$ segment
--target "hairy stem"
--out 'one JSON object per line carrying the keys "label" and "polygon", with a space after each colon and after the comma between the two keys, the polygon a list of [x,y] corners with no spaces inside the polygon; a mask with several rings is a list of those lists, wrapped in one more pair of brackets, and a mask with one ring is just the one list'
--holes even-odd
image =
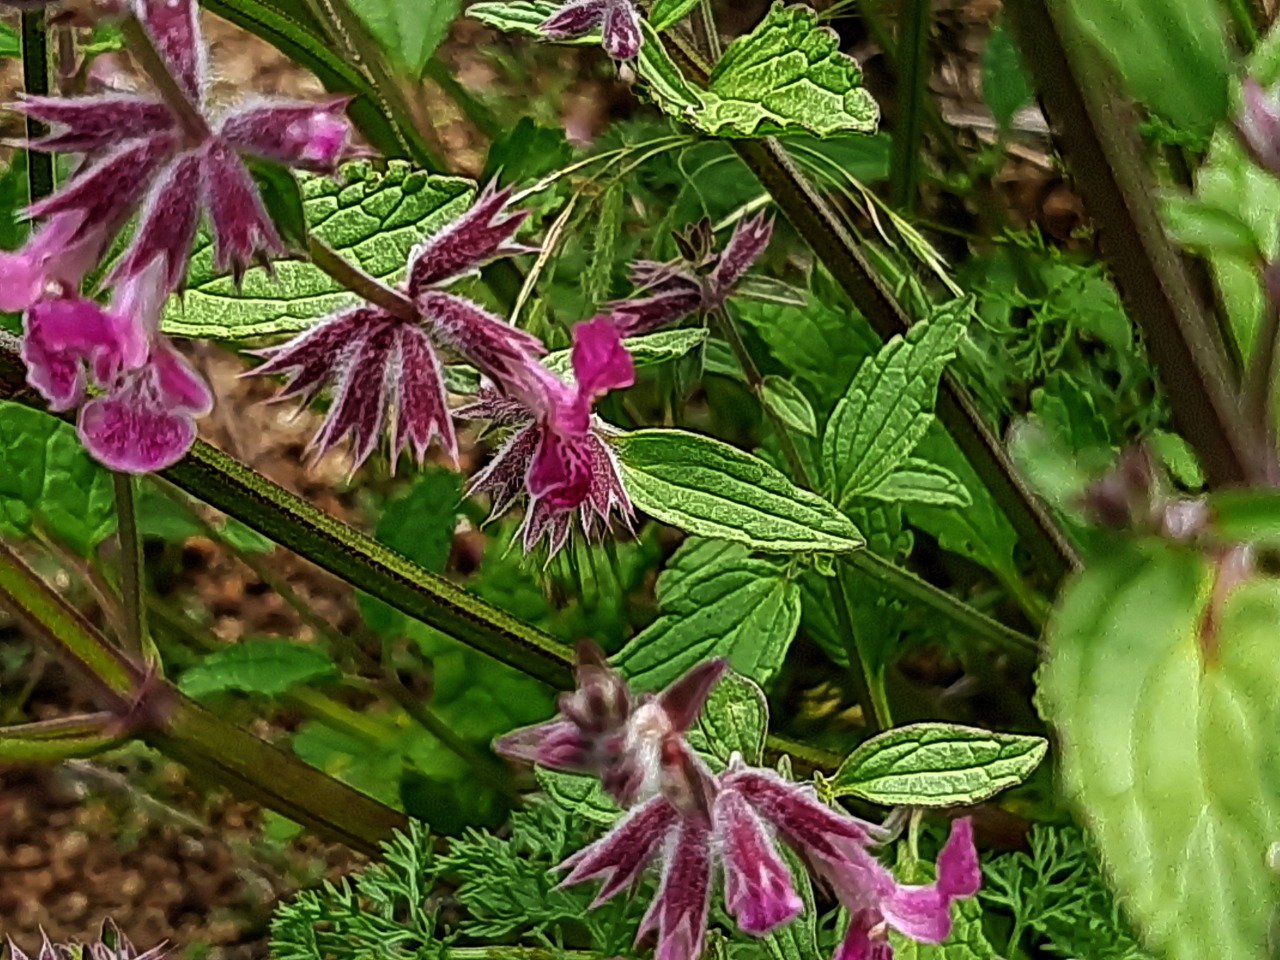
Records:
{"label": "hairy stem", "polygon": [[148,77],[165,103],[175,115],[189,143],[197,144],[209,139],[211,133],[206,120],[174,77],[168,65],[156,47],[149,33],[135,15],[129,14],[121,23],[120,28],[126,44],[138,65]]}
{"label": "hairy stem", "polygon": [[145,578],[142,544],[138,529],[136,512],[135,479],[129,474],[113,473],[112,477],[117,519],[117,538],[119,546],[121,603],[123,627],[120,639],[123,649],[143,663],[147,642],[146,608],[144,601]]}
{"label": "hairy stem", "polygon": [[347,289],[355,293],[368,302],[380,307],[397,318],[412,323],[418,322],[419,314],[412,301],[407,296],[368,274],[344,258],[313,234],[308,234],[307,249],[312,263]]}
{"label": "hairy stem", "polygon": [[[50,91],[48,39],[46,9],[23,10],[21,17],[21,39],[24,89],[29,95],[48,95]],[[54,182],[53,156],[43,151],[27,151],[29,195],[31,203],[53,192]],[[47,129],[43,123],[29,116],[25,119],[27,137],[33,140],[43,136]]]}

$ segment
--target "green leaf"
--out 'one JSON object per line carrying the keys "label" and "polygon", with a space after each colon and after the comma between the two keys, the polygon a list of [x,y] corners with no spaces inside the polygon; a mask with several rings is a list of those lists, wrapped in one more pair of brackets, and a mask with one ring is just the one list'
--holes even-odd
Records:
{"label": "green leaf", "polygon": [[557,805],[574,815],[594,824],[609,828],[623,813],[616,803],[603,789],[598,777],[570,774],[539,767],[535,767],[534,773],[540,787]]}
{"label": "green leaf", "polygon": [[[514,2],[486,2],[474,3],[467,8],[467,15],[497,30],[517,33],[542,39],[546,37],[539,28],[541,23],[558,10],[562,4],[556,0],[514,0]],[[600,35],[597,29],[586,36],[558,42],[571,43],[600,43]]]}
{"label": "green leaf", "polygon": [[484,183],[500,176],[503,183],[512,184],[536,180],[568,163],[574,152],[562,128],[541,126],[526,115],[491,144],[480,179]]}
{"label": "green leaf", "polygon": [[0,401],[0,528],[23,536],[38,526],[80,556],[88,556],[115,528],[114,496],[109,472],[91,459],[82,446],[72,426],[51,415],[12,402]]}
{"label": "green leaf", "polygon": [[836,33],[818,23],[817,14],[805,6],[777,3],[753,32],[730,43],[713,71],[706,90],[692,90],[666,55],[653,29],[646,24],[646,41],[637,62],[637,73],[647,83],[646,91],[665,112],[711,136],[741,138],[808,133],[818,137],[874,132],[879,122],[879,107],[862,85],[862,73],[854,60],[840,51]]}
{"label": "green leaf", "polygon": [[[188,500],[185,507],[150,485],[146,485],[141,488],[137,504],[137,522],[140,535],[170,542],[179,542],[205,534],[205,528],[195,521],[192,512],[200,509],[196,502]],[[270,553],[275,546],[271,541],[234,518],[227,517],[211,522],[233,548],[249,553]]]}
{"label": "green leaf", "polygon": [[837,503],[842,506],[876,488],[903,464],[927,431],[934,418],[933,408],[939,380],[946,362],[951,359],[962,335],[971,302],[963,299],[938,310],[931,321],[913,326],[905,336],[894,336],[873,358],[865,359],[828,422],[823,438],[823,457]]}
{"label": "green leaf", "polygon": [[[411,248],[466,209],[474,192],[474,184],[461,178],[430,176],[414,170],[405,162],[391,161],[385,173],[376,173],[368,164],[349,164],[341,170],[342,181],[305,173],[299,175],[306,218],[316,236],[376,278],[393,283],[403,276]],[[238,292],[231,276],[213,271],[210,235],[204,227],[197,238],[188,274],[188,288],[182,301],[172,297],[166,306],[162,324],[165,332],[180,336],[233,340],[296,332],[359,300],[310,262],[276,261],[274,280],[261,266],[248,270]]]}
{"label": "green leaf", "polygon": [[1063,9],[1072,13],[1081,30],[1112,62],[1136,98],[1176,126],[1206,134],[1227,114],[1233,64],[1220,5],[1216,0],[1074,0]]}
{"label": "green leaf", "polygon": [[731,670],[724,675],[712,689],[700,714],[696,728],[690,731],[690,742],[702,753],[726,765],[734,752],[739,753],[747,765],[758,766],[762,763],[769,716],[767,700],[761,688],[753,681]]}
{"label": "green leaf", "polygon": [[303,252],[307,249],[308,224],[301,191],[296,177],[290,169],[280,164],[254,157],[244,157],[244,161],[252,176],[268,213],[280,236],[289,250]]}
{"label": "green leaf", "polygon": [[1048,633],[1049,659],[1041,671],[1038,702],[1061,744],[1059,763],[1064,786],[1091,831],[1118,897],[1150,946],[1170,960],[1251,960],[1272,955],[1280,876],[1267,862],[1280,834],[1280,754],[1272,747],[1280,719],[1280,660],[1275,653],[1276,624],[1280,619],[1280,582],[1264,575],[1235,586],[1217,609],[1211,607],[1215,577],[1214,562],[1196,552],[1153,540],[1111,549],[1068,584]]}
{"label": "green leaf", "polygon": [[650,429],[625,434],[614,441],[627,491],[637,507],[661,521],[695,534],[737,542],[765,552],[845,552],[862,547],[862,540],[851,522],[827,501],[792,484],[782,473],[763,461],[717,440],[676,430]]}
{"label": "green leaf", "polygon": [[340,673],[323,649],[280,638],[249,638],[211,654],[182,674],[178,687],[186,694],[199,699],[215,694],[234,691],[272,697],[280,696],[296,685],[340,678]]}
{"label": "green leaf", "polygon": [[460,12],[461,0],[426,0],[416,3],[399,0],[350,0],[350,6],[363,22],[394,65],[412,78],[420,77],[432,55],[447,34],[451,22]]}
{"label": "green leaf", "polygon": [[893,502],[911,502],[944,507],[966,508],[971,506],[973,501],[969,491],[954,473],[942,466],[925,460],[909,458],[904,465],[885,478],[874,488],[866,493],[868,497]]}
{"label": "green leaf", "polygon": [[792,382],[783,377],[772,374],[764,378],[761,398],[764,405],[774,413],[782,423],[806,436],[817,436],[817,426],[815,413],[807,398]]}
{"label": "green leaf", "polygon": [[1180,244],[1188,249],[1202,253],[1228,255],[1259,264],[1264,261],[1264,255],[1259,248],[1257,236],[1252,227],[1232,211],[1192,196],[1171,193],[1161,197],[1161,212],[1170,235]]}
{"label": "green leaf", "polygon": [[[630,352],[634,366],[638,368],[656,365],[679,358],[707,341],[708,330],[704,327],[665,330],[625,339],[621,343]],[[563,374],[571,373],[571,350],[565,349],[550,353],[544,359],[544,365],[556,373]]]}
{"label": "green leaf", "polygon": [[1009,131],[1015,113],[1030,101],[1034,92],[1021,60],[1013,37],[1004,17],[999,16],[983,49],[981,68],[982,95],[1000,130]]}
{"label": "green leaf", "polygon": [[655,30],[660,32],[669,28],[684,19],[698,4],[700,0],[655,0],[648,14],[648,20]]}
{"label": "green leaf", "polygon": [[945,941],[939,944],[926,943],[909,938],[890,926],[888,933],[889,941],[893,948],[892,956],[897,960],[1000,960],[1001,956],[989,942],[984,931],[982,906],[977,898],[967,898],[957,902],[952,908],[952,929]]}
{"label": "green leaf", "polygon": [[621,673],[641,689],[660,689],[696,664],[716,655],[726,656],[733,670],[759,682],[766,682],[780,666],[798,627],[800,615],[800,588],[780,562],[752,556],[740,545],[692,538],[681,546],[659,578],[657,589],[660,617],[628,642],[612,660]]}
{"label": "green leaf", "polygon": [[7,22],[0,22],[0,58],[21,58],[22,54],[20,36],[15,28]]}
{"label": "green leaf", "polygon": [[1048,742],[1040,737],[1002,733],[944,723],[919,723],[891,729],[864,742],[844,761],[828,785],[835,796],[851,795],[885,806],[949,807],[976,804],[1022,782],[1033,772],[1047,752]]}

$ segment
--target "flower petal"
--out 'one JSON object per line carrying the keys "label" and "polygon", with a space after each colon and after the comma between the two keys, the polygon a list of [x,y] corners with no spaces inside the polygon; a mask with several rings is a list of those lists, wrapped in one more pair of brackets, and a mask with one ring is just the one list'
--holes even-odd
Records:
{"label": "flower petal", "polygon": [[531,424],[513,434],[485,468],[473,476],[467,488],[467,496],[486,492],[490,493],[492,505],[490,517],[497,517],[504,513],[525,490],[525,481],[534,452],[538,443],[539,431]]}
{"label": "flower petal", "polygon": [[26,366],[28,383],[44,397],[53,411],[64,411],[76,406],[84,399],[85,381],[84,368],[87,363],[118,369],[123,363],[123,349],[117,324],[99,304],[81,297],[39,301],[28,311],[21,355]]}
{"label": "flower petal", "polygon": [[349,147],[352,129],[343,112],[352,97],[342,96],[319,103],[289,102],[266,102],[240,106],[224,117],[219,128],[221,138],[239,152],[248,153],[300,169],[325,173],[332,172]]}
{"label": "flower petal", "polygon": [[709,277],[709,285],[720,300],[727,296],[734,285],[763,252],[771,237],[773,229],[773,221],[762,213],[739,224]]}
{"label": "flower petal", "polygon": [[610,390],[631,386],[635,380],[635,371],[632,357],[622,343],[616,327],[607,316],[598,316],[589,321],[576,324],[573,329],[573,342],[571,361],[579,393],[594,401]]}
{"label": "flower petal", "polygon": [[612,59],[620,62],[633,60],[639,53],[643,40],[639,14],[631,0],[610,0],[603,14],[602,33],[602,46]]}
{"label": "flower petal", "polygon": [[416,299],[428,288],[470,273],[494,258],[526,252],[530,249],[513,243],[514,234],[529,214],[529,210],[507,211],[506,206],[511,196],[511,188],[498,190],[495,182],[490,182],[470,208],[413,251],[409,257],[408,286],[410,295]]}
{"label": "flower petal", "polygon": [[154,43],[188,96],[198,105],[202,102],[203,88],[207,78],[206,48],[200,33],[195,0],[137,0],[139,17],[147,29]]}
{"label": "flower petal", "polygon": [[556,40],[571,39],[583,36],[602,23],[611,0],[574,0],[565,4],[539,25],[539,29],[550,39]]}
{"label": "flower petal", "polygon": [[460,353],[504,392],[532,403],[545,392],[544,384],[549,373],[535,360],[545,352],[545,347],[538,338],[507,323],[469,300],[433,289],[428,289],[416,294],[415,301],[431,332],[439,341]]}
{"label": "flower petal", "polygon": [[527,505],[524,519],[516,532],[516,537],[521,540],[524,553],[530,553],[545,536],[547,543],[548,556],[554,556],[566,545],[571,529],[572,513],[567,510],[559,509],[542,499],[534,499]]}
{"label": "flower petal", "polygon": [[127,250],[113,267],[107,279],[107,283],[116,283],[148,266],[157,257],[161,258],[164,290],[176,290],[183,283],[199,216],[198,200],[201,180],[201,157],[199,153],[187,152],[179,156],[166,167],[152,187],[140,215],[139,224]]}
{"label": "flower petal", "polygon": [[551,721],[518,729],[494,740],[492,749],[500,755],[555,770],[574,773],[594,773],[596,769],[588,745],[576,723],[563,717]]}
{"label": "flower petal", "polygon": [[714,805],[714,823],[724,868],[726,908],[744,932],[759,936],[797,916],[805,905],[794,889],[790,871],[780,858],[766,829],[738,790],[720,790]]}
{"label": "flower petal", "polygon": [[244,164],[225,142],[215,137],[204,149],[204,161],[202,165],[204,206],[209,215],[214,241],[214,265],[219,271],[230,268],[237,281],[253,258],[285,253],[285,247],[264,207],[256,186]]}
{"label": "flower petal", "polygon": [[575,509],[587,499],[591,487],[593,458],[590,444],[586,437],[564,436],[557,430],[540,427],[538,439],[525,481],[531,497],[544,501],[555,511],[566,511]]}
{"label": "flower petal", "polygon": [[703,304],[701,286],[681,284],[670,289],[649,295],[610,303],[605,308],[622,338],[638,336],[679,320],[701,309]]}
{"label": "flower petal", "polygon": [[691,668],[679,678],[673,682],[658,695],[658,703],[667,716],[672,729],[681,734],[689,729],[697,718],[711,689],[727,670],[729,662],[721,657],[716,657],[702,662]]}
{"label": "flower petal", "polygon": [[390,315],[375,306],[361,306],[342,311],[306,330],[284,344],[255,352],[267,360],[247,375],[289,374],[286,382],[278,395],[278,400],[298,396],[308,402],[325,386],[337,380],[349,362],[353,348],[364,336],[363,331],[372,326],[393,321]]}
{"label": "flower petal", "polygon": [[18,101],[7,106],[12,111],[63,128],[27,144],[30,149],[49,151],[88,152],[106,149],[127,140],[169,130],[174,127],[174,115],[162,101],[132,94],[109,93],[99,95],[75,97],[50,97],[25,95]]}
{"label": "flower petal", "polygon": [[945,895],[954,898],[961,898],[975,895],[981,886],[981,870],[973,838],[972,821],[966,817],[953,821],[949,836],[937,859],[937,885]]}
{"label": "flower petal", "polygon": [[712,868],[711,831],[709,823],[698,817],[686,817],[680,820],[678,831],[668,837],[665,852],[664,872],[656,895],[640,924],[638,938],[657,927],[659,937],[654,960],[694,960],[701,951],[706,931]]}
{"label": "flower petal", "polygon": [[169,412],[195,418],[203,417],[211,411],[213,406],[213,396],[207,383],[165,337],[160,337],[153,342],[149,361],[154,371],[159,395]]}
{"label": "flower petal", "polygon": [[91,400],[81,408],[78,420],[78,432],[82,442],[91,455],[111,469],[131,473],[148,473],[166,468],[181,459],[194,441],[196,432],[192,414],[174,412],[160,386],[160,376],[155,367],[149,365],[123,374],[109,393]]}
{"label": "flower petal", "polygon": [[451,457],[457,458],[457,445],[448,406],[440,363],[425,333],[418,327],[401,324],[398,328],[397,352],[393,359],[390,377],[391,403],[394,410],[390,434],[390,457],[393,467],[402,450],[411,445],[415,460],[421,465],[433,436],[439,436],[441,445]]}
{"label": "flower petal", "polygon": [[873,825],[838,812],[819,801],[811,788],[787,781],[772,771],[755,768],[742,768],[725,772],[725,786],[740,790],[760,815],[778,831],[779,835],[804,858],[821,857],[835,861],[845,860],[851,849],[871,843],[878,828]]}
{"label": "flower petal", "polygon": [[354,343],[336,389],[330,409],[312,443],[319,454],[338,444],[349,432],[352,438],[351,456],[353,470],[361,465],[373,451],[386,415],[393,354],[397,346],[399,321],[391,320],[363,328],[360,339]]}
{"label": "flower petal", "polygon": [[[645,868],[665,845],[670,849],[670,838],[678,818],[676,811],[661,797],[655,797],[627,813],[602,837],[563,861],[556,869],[572,868],[560,885],[567,886],[598,877],[604,880],[592,906],[598,906],[637,880]],[[683,888],[671,891],[673,901],[687,892],[688,878],[681,872],[674,881]],[[709,832],[704,826],[702,836],[707,874],[710,868]],[[705,926],[705,901],[703,907],[703,922]]]}
{"label": "flower petal", "polygon": [[852,912],[849,925],[842,942],[833,956],[832,960],[893,960],[893,948],[883,936],[872,936],[872,931],[879,921],[874,912],[867,910]]}

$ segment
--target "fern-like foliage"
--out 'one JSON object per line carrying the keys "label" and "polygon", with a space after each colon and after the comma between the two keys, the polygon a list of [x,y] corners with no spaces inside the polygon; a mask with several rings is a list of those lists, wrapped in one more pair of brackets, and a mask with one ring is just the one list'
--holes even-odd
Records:
{"label": "fern-like foliage", "polygon": [[1119,908],[1098,867],[1097,860],[1079,830],[1036,825],[1030,837],[1030,852],[1017,852],[1000,856],[984,864],[985,881],[981,894],[988,906],[1012,915],[1013,929],[1006,953],[1007,957],[1046,955],[1083,960],[1153,960],[1152,955],[1144,951]]}

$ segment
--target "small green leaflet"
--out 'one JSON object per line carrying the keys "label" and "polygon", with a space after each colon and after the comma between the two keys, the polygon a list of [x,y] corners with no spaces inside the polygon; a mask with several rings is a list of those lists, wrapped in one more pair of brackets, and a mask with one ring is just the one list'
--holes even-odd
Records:
{"label": "small green leaflet", "polygon": [[746,138],[807,133],[820,138],[856,133],[873,134],[879,123],[879,107],[861,84],[863,76],[855,60],[840,52],[837,34],[818,23],[816,12],[805,6],[775,3],[762,23],[750,34],[731,43],[711,74],[707,90],[693,89],[666,54],[654,30],[646,24],[645,43],[637,62],[637,72],[646,85],[646,92],[663,111],[709,135],[728,138]]}
{"label": "small green leaflet", "polygon": [[823,459],[836,502],[842,506],[875,489],[908,460],[908,456],[924,436],[934,418],[933,408],[939,379],[962,336],[972,302],[964,298],[937,310],[930,321],[913,326],[905,336],[895,336],[860,366],[844,397],[838,402],[823,434]]}
{"label": "small green leaflet", "polygon": [[[345,165],[339,180],[305,173],[299,175],[305,213],[314,235],[379,279],[395,283],[403,274],[412,248],[465,209],[475,191],[474,183],[460,178],[427,175],[400,161],[391,161],[385,173],[377,174],[367,163]],[[238,292],[230,275],[214,272],[209,231],[203,227],[197,238],[188,275],[188,287],[183,299],[171,298],[165,309],[162,329],[173,335],[238,341],[273,334],[293,333],[308,328],[317,320],[359,301],[319,269],[303,261],[277,261],[274,280],[261,266],[248,269]]]}
{"label": "small green leaflet", "polygon": [[1002,733],[944,723],[921,723],[891,729],[863,743],[847,758],[827,785],[833,796],[851,795],[885,806],[947,807],[976,804],[1022,782],[1033,772],[1047,752],[1047,741],[1040,737]]}
{"label": "small green leaflet", "polygon": [[750,555],[745,548],[737,544],[689,538],[674,555],[658,580],[657,593],[661,614],[655,622],[631,639],[612,660],[626,678],[641,689],[660,689],[698,663],[717,655],[725,655],[734,670],[761,683],[769,679],[781,664],[800,622],[800,585],[790,577],[783,563]]}
{"label": "small green leaflet", "polygon": [[[705,327],[693,327],[659,331],[654,333],[624,339],[622,343],[631,355],[633,364],[638,368],[656,365],[683,356],[706,341],[709,333]],[[570,360],[572,351],[565,349],[548,354],[542,362],[555,373],[562,374],[571,373]]]}
{"label": "small green leaflet", "polygon": [[660,32],[669,28],[684,19],[697,5],[700,0],[655,0],[648,14],[648,18],[654,29]]}
{"label": "small green leaflet", "polygon": [[180,678],[179,686],[183,693],[196,698],[203,698],[214,694],[235,691],[272,697],[282,695],[298,684],[339,678],[339,672],[323,649],[280,638],[262,637],[247,639],[206,656],[196,665],[185,671]]}
{"label": "small green leaflet", "polygon": [[790,381],[778,375],[771,374],[764,377],[761,399],[764,405],[777,416],[782,423],[806,436],[817,436],[816,417],[812,406],[801,390]]}
{"label": "small green leaflet", "polygon": [[543,791],[561,808],[592,823],[605,827],[611,826],[624,812],[603,789],[598,777],[565,773],[537,766],[534,770],[536,780]]}
{"label": "small green leaflet", "polygon": [[420,77],[432,55],[447,33],[450,24],[460,11],[460,0],[431,0],[419,3],[407,3],[402,0],[350,0],[350,5],[394,64],[411,78]]}
{"label": "small green leaflet", "polygon": [[718,681],[709,694],[694,729],[689,731],[689,740],[696,750],[714,762],[718,761],[717,770],[726,765],[734,753],[739,753],[747,765],[758,766],[762,763],[769,718],[767,701],[763,692],[755,682],[730,670]]}
{"label": "small green leaflet", "polygon": [[981,73],[983,98],[1002,132],[1008,130],[1017,111],[1029,102],[1034,92],[1024,69],[1013,37],[1004,16],[1000,16],[993,27],[982,53]]}
{"label": "small green leaflet", "polygon": [[660,521],[698,535],[737,542],[765,552],[845,552],[861,548],[863,541],[851,521],[821,497],[795,486],[782,473],[760,459],[717,440],[677,430],[644,429],[617,437],[613,442],[622,467],[624,484],[635,505]]}
{"label": "small green leaflet", "polygon": [[966,508],[972,505],[973,499],[964,485],[956,475],[944,467],[925,460],[909,458],[902,466],[886,477],[875,487],[867,492],[865,496],[890,502],[911,502],[937,506]]}

